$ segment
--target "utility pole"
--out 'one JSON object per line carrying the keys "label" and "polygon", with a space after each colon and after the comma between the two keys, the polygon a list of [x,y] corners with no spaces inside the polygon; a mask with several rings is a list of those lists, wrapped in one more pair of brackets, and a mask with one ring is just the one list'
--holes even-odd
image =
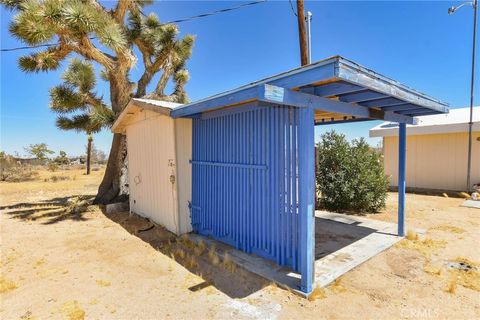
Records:
{"label": "utility pole", "polygon": [[300,49],[301,61],[301,65],[303,66],[308,64],[309,63],[307,47],[306,34],[305,20],[304,7],[304,0],[297,0],[297,15],[298,21],[299,41]]}
{"label": "utility pole", "polygon": [[470,192],[472,187],[471,182],[471,178],[472,146],[472,135],[473,117],[474,99],[474,95],[475,67],[475,63],[476,55],[475,57],[476,43],[477,17],[478,5],[478,0],[474,0],[472,5],[474,10],[473,25],[473,41],[472,50],[471,77],[470,100],[470,116],[469,120],[468,145],[468,152],[467,175],[467,192]]}
{"label": "utility pole", "polygon": [[472,56],[471,71],[470,94],[470,115],[469,119],[468,144],[468,151],[467,174],[467,192],[471,191],[471,178],[472,138],[473,114],[474,103],[475,71],[476,49],[476,41],[477,19],[478,0],[473,0],[473,1],[461,3],[460,5],[451,7],[448,10],[448,14],[453,14],[459,9],[464,6],[468,5],[472,6],[473,10],[473,33]]}

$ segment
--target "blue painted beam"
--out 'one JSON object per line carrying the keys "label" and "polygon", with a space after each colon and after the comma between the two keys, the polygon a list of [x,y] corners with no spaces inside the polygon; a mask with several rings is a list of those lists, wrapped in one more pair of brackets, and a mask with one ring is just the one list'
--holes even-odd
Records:
{"label": "blue painted beam", "polygon": [[344,120],[328,120],[322,121],[317,119],[316,121],[315,119],[315,125],[329,125],[334,124],[349,123],[354,122],[369,121],[372,119],[366,118],[353,118],[349,117],[348,119]]}
{"label": "blue painted beam", "polygon": [[388,98],[377,99],[369,101],[359,103],[360,105],[368,107],[384,107],[393,105],[397,105],[405,103],[406,102],[395,98],[388,97]]}
{"label": "blue painted beam", "polygon": [[[440,112],[448,112],[448,105],[411,89],[383,76],[339,56],[335,56],[330,58],[310,64],[306,66],[285,72],[272,77],[266,78],[236,89],[232,90],[192,103],[181,106],[172,111],[171,116],[175,118],[180,117],[186,117],[201,112],[232,105],[247,103],[252,89],[260,85],[269,84],[290,89],[305,90],[320,96],[327,96],[343,94],[369,89],[406,102]],[[242,94],[246,95],[242,100]],[[311,88],[315,88],[313,93]]]}
{"label": "blue painted beam", "polygon": [[418,106],[413,104],[407,103],[404,103],[396,105],[383,107],[382,108],[383,111],[393,111],[395,112],[405,110],[410,110],[418,108]]}
{"label": "blue painted beam", "polygon": [[405,209],[406,177],[406,123],[399,123],[399,133],[398,172],[398,235],[403,237],[405,234]]}
{"label": "blue painted beam", "polygon": [[314,110],[310,108],[303,108],[298,110],[298,171],[299,222],[300,226],[299,230],[301,290],[308,294],[312,292],[314,279],[314,260],[315,224],[314,209],[315,173],[314,164],[315,160],[314,155]]}
{"label": "blue painted beam", "polygon": [[252,86],[254,87],[249,87],[239,90],[227,95],[223,95],[215,96],[193,103],[192,103],[185,107],[182,107],[172,110],[171,115],[174,119],[175,118],[186,116],[220,108],[225,107],[232,106],[240,104],[244,104],[255,100],[258,94],[258,90],[256,86]]}
{"label": "blue painted beam", "polygon": [[342,95],[339,96],[339,100],[344,101],[342,102],[359,103],[383,98],[387,98],[389,97],[384,94],[372,91],[366,90],[367,91],[356,93],[354,93]]}
{"label": "blue painted beam", "polygon": [[382,92],[389,96],[400,99],[406,102],[418,105],[422,107],[444,113],[448,112],[448,104],[444,103],[401,84],[387,77],[381,75],[350,60],[340,57],[336,67],[336,77],[341,80],[373,90],[378,92]]}
{"label": "blue painted beam", "polygon": [[419,109],[414,109],[398,111],[397,113],[401,114],[410,115],[419,115],[434,114],[438,114],[439,112],[432,110],[421,108],[417,108]]}
{"label": "blue painted beam", "polygon": [[201,119],[204,120],[226,116],[231,115],[238,114],[261,108],[266,108],[271,107],[271,105],[257,101],[251,102],[235,106],[223,108],[211,111],[201,113]]}
{"label": "blue painted beam", "polygon": [[340,82],[335,82],[322,85],[315,87],[311,87],[314,91],[308,91],[308,88],[302,88],[302,92],[312,93],[319,96],[325,97],[358,92],[366,89],[360,86],[345,82],[338,81]]}
{"label": "blue painted beam", "polygon": [[399,115],[392,112],[386,112],[344,102],[325,98],[305,93],[304,93],[266,84],[258,87],[259,92],[258,97],[259,101],[302,108],[309,108],[329,112],[333,112],[362,118],[366,118],[398,122],[404,122],[410,124],[414,124],[414,118],[403,115]]}

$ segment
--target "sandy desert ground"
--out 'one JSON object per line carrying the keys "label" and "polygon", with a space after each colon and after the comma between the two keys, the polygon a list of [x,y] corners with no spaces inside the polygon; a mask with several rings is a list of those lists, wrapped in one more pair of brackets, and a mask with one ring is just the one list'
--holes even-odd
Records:
{"label": "sandy desert ground", "polygon": [[[450,261],[461,261],[479,268],[480,256],[480,210],[459,207],[463,199],[408,194],[407,199],[407,225],[425,229],[427,238],[418,240],[405,240],[358,267],[327,288],[316,292],[316,299],[309,301],[277,287],[257,276],[213,259],[206,248],[191,248],[185,239],[176,239],[157,228],[151,229],[145,220],[122,213],[107,215],[96,207],[89,207],[88,212],[78,213],[68,210],[70,196],[93,196],[103,173],[98,170],[88,177],[81,171],[74,170],[53,173],[42,172],[38,181],[18,183],[0,183],[1,237],[0,319],[225,319],[234,317],[240,319],[442,319],[480,319],[480,277],[478,271],[451,271],[445,266]],[[396,221],[396,193],[390,193],[386,211],[368,217],[388,221]],[[52,175],[67,175],[69,180],[53,182],[48,178]]]}

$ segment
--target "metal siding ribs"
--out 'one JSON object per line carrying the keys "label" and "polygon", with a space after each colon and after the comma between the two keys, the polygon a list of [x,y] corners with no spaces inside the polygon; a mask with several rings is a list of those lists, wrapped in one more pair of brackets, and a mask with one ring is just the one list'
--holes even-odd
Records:
{"label": "metal siding ribs", "polygon": [[298,236],[298,185],[297,170],[298,145],[297,136],[298,109],[291,107],[280,107],[276,107],[254,109],[236,113],[219,115],[218,117],[193,119],[192,188],[192,224],[195,232],[212,237],[247,252],[273,260],[279,264],[291,267],[295,271],[299,271]]}

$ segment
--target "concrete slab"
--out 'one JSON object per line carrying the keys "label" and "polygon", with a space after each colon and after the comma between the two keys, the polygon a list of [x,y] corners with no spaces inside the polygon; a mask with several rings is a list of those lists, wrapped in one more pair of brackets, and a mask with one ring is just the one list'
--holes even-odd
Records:
{"label": "concrete slab", "polygon": [[402,239],[396,235],[397,229],[397,224],[374,220],[361,217],[320,211],[316,211],[316,241],[315,250],[316,254],[315,269],[315,285],[321,287],[325,287],[336,279],[350,270],[390,247]]}
{"label": "concrete slab", "polygon": [[467,200],[463,202],[461,206],[463,207],[474,208],[480,209],[480,200]]}
{"label": "concrete slab", "polygon": [[[397,228],[396,224],[356,216],[319,211],[315,212],[315,286],[324,287],[345,273],[393,245],[403,238],[396,236]],[[300,274],[292,271],[288,268],[279,266],[271,261],[255,255],[245,253],[218,241],[195,234],[190,234],[191,241],[198,242],[202,240],[210,247],[215,246],[217,254],[222,258],[228,253],[235,264],[251,272],[255,273],[269,280],[302,296],[307,295],[300,291]],[[413,230],[421,234],[423,230]]]}

